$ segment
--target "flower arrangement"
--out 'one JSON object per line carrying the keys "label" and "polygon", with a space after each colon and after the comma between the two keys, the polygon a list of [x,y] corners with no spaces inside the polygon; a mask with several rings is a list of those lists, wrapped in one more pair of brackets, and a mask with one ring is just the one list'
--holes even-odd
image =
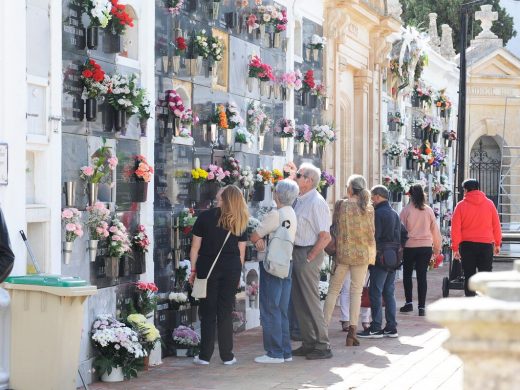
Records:
{"label": "flower arrangement", "polygon": [[81,69],[81,74],[80,78],[82,83],[85,90],[85,93],[88,98],[96,98],[104,95],[108,93],[109,88],[108,87],[110,78],[104,74],[105,73],[101,67],[95,60],[91,59],[87,59],[85,63]]}
{"label": "flower arrangement", "polygon": [[328,125],[317,125],[313,127],[312,134],[312,141],[316,143],[317,145],[324,146],[331,142],[335,141],[336,137],[333,128]]}
{"label": "flower arrangement", "polygon": [[184,138],[192,138],[192,134],[190,129],[185,127],[181,127],[179,133],[179,137]]}
{"label": "flower arrangement", "polygon": [[187,326],[181,325],[174,329],[172,334],[173,340],[175,344],[179,347],[188,348],[198,347],[200,343],[200,336],[191,328]]}
{"label": "flower arrangement", "polygon": [[111,86],[108,92],[108,102],[113,108],[119,111],[124,111],[131,115],[138,113],[138,108],[135,102],[137,101],[137,97],[139,93],[136,81],[137,79],[137,74],[125,75],[115,73],[110,79],[110,84]]}
{"label": "flower arrangement", "polygon": [[87,13],[90,19],[90,26],[96,26],[106,28],[109,22],[112,17],[111,13],[112,5],[110,0],[84,0],[82,4],[83,9],[85,13]]}
{"label": "flower arrangement", "polygon": [[399,193],[400,193],[404,192],[405,184],[406,186],[405,180],[397,176],[384,176],[382,182],[382,183],[390,192]]}
{"label": "flower arrangement", "polygon": [[238,107],[235,102],[229,102],[227,105],[226,114],[227,118],[228,126],[229,129],[233,129],[236,127],[242,126],[244,122],[243,118],[241,117],[239,108]]}
{"label": "flower arrangement", "polygon": [[441,89],[443,90],[440,90],[434,101],[436,107],[442,111],[448,111],[451,109],[452,103],[448,96],[445,93],[445,89]]}
{"label": "flower arrangement", "polygon": [[247,129],[243,127],[239,127],[235,129],[235,134],[234,141],[235,143],[248,144],[252,144],[254,140],[254,139],[251,133],[249,133]]}
{"label": "flower arrangement", "polygon": [[259,288],[258,284],[254,281],[251,282],[251,283],[246,286],[246,294],[251,297],[253,297],[257,296],[259,292]]}
{"label": "flower arrangement", "polygon": [[239,180],[241,169],[239,160],[232,156],[224,156],[223,162],[223,166],[224,172],[228,172],[229,174],[224,180],[226,184],[232,184]]}
{"label": "flower arrangement", "polygon": [[143,348],[146,352],[148,356],[151,351],[158,342],[159,344],[161,339],[159,330],[151,323],[147,322],[146,317],[141,314],[135,313],[129,315],[126,320],[132,328],[138,335],[139,340]]}
{"label": "flower arrangement", "polygon": [[137,109],[137,114],[140,120],[148,120],[151,116],[151,100],[148,95],[144,88],[137,88],[137,95],[135,99],[134,104]]}
{"label": "flower arrangement", "polygon": [[221,39],[218,38],[213,36],[209,36],[207,41],[209,46],[209,57],[210,57],[216,62],[223,60],[224,44]]}
{"label": "flower arrangement", "polygon": [[174,90],[166,90],[165,93],[167,105],[170,112],[176,117],[180,119],[183,117],[185,110],[184,102],[179,94]]}
{"label": "flower arrangement", "polygon": [[455,131],[453,130],[447,131],[449,130],[445,130],[442,135],[444,139],[451,141],[455,141],[457,139],[457,135]]}
{"label": "flower arrangement", "polygon": [[113,218],[111,222],[111,226],[109,227],[108,246],[108,256],[121,258],[125,253],[129,253],[131,250],[130,242],[126,228],[117,218]]}
{"label": "flower arrangement", "polygon": [[[179,214],[179,225],[185,235],[189,235],[197,219],[196,215],[195,217],[195,212],[193,208],[184,208]],[[188,265],[191,270],[191,264],[188,264]]]}
{"label": "flower arrangement", "polygon": [[418,160],[420,155],[420,151],[418,147],[410,146],[409,146],[407,150],[405,155],[408,160]]}
{"label": "flower arrangement", "polygon": [[148,248],[150,244],[150,241],[146,233],[145,225],[139,224],[136,229],[135,233],[132,237],[131,243],[132,247],[133,250],[139,253],[144,253],[148,252]]}
{"label": "flower arrangement", "polygon": [[110,374],[113,368],[122,367],[125,377],[129,378],[137,376],[138,359],[148,356],[139,341],[138,334],[133,330],[124,324],[116,320],[110,315],[105,314],[97,316],[92,325],[91,332],[91,340],[94,348],[99,354],[94,360],[94,366],[97,372],[101,374],[107,373]]}
{"label": "flower arrangement", "polygon": [[226,109],[223,104],[219,104],[216,109],[216,113],[215,114],[216,120],[218,127],[222,128],[223,129],[228,129],[229,127],[228,120],[226,112]]}
{"label": "flower arrangement", "polygon": [[385,153],[387,155],[393,157],[399,157],[403,156],[406,152],[407,151],[406,146],[400,143],[392,143],[386,148]]}
{"label": "flower arrangement", "polygon": [[316,83],[315,87],[311,90],[311,94],[320,97],[326,97],[326,89],[325,85]]}
{"label": "flower arrangement", "polygon": [[179,14],[184,2],[184,0],[164,0],[164,4],[170,14],[174,15],[178,15]]}
{"label": "flower arrangement", "polygon": [[329,283],[326,281],[321,281],[320,279],[319,284],[319,289],[320,301],[324,301],[326,299],[328,292],[329,287]]}
{"label": "flower arrangement", "polygon": [[238,182],[241,188],[248,189],[252,188],[254,184],[254,176],[252,171],[250,167],[248,166],[247,166],[240,171],[240,175],[238,179]]}
{"label": "flower arrangement", "polygon": [[249,14],[246,20],[246,24],[250,33],[259,27],[257,16],[253,13]]}
{"label": "flower arrangement", "polygon": [[292,71],[287,73],[283,73],[278,80],[281,85],[287,88],[294,89],[297,91],[301,89],[302,87],[302,81],[303,77],[302,76],[301,71],[297,70],[296,71]]}
{"label": "flower arrangement", "polygon": [[297,169],[296,165],[291,161],[285,164],[284,163],[283,170],[284,178],[288,178],[294,180],[296,175]]}
{"label": "flower arrangement", "polygon": [[315,87],[314,73],[312,69],[309,69],[305,74],[303,81],[303,85],[302,87],[304,92],[308,92],[312,91]]}
{"label": "flower arrangement", "polygon": [[446,156],[442,150],[443,149],[433,146],[431,154],[432,158],[429,162],[429,164],[435,167],[446,166]]}
{"label": "flower arrangement", "polygon": [[185,289],[186,282],[189,280],[189,276],[191,271],[191,264],[190,260],[186,259],[179,261],[179,265],[177,269],[176,267],[175,274],[175,283],[176,285],[181,291]]}
{"label": "flower arrangement", "polygon": [[113,156],[110,151],[110,147],[105,145],[106,140],[103,137],[103,145],[92,155],[92,159],[93,166],[84,166],[80,168],[80,177],[89,183],[99,183],[106,179],[110,172],[114,170],[117,167],[118,161],[117,157]]}
{"label": "flower arrangement", "polygon": [[150,182],[154,171],[153,167],[147,162],[146,158],[142,155],[137,155],[133,156],[134,162],[133,167],[130,171],[130,177],[134,179],[135,181],[140,182],[146,182],[146,183]]}
{"label": "flower arrangement", "polygon": [[199,119],[198,115],[194,114],[192,110],[188,108],[181,113],[181,115],[180,119],[182,124],[190,126],[191,125],[196,125],[198,124],[200,119]]}
{"label": "flower arrangement", "polygon": [[229,171],[224,171],[221,167],[211,164],[210,164],[207,171],[208,172],[207,181],[210,182],[216,182],[219,184],[224,184],[227,177],[229,177],[230,173]]}
{"label": "flower arrangement", "polygon": [[110,211],[103,202],[97,202],[92,206],[87,206],[88,218],[86,224],[89,229],[90,235],[90,240],[101,240],[105,239],[109,236],[108,223],[110,216]]}
{"label": "flower arrangement", "polygon": [[261,3],[257,5],[255,10],[258,17],[258,22],[261,24],[272,24],[276,25],[280,12],[280,8],[273,5],[262,5]]}
{"label": "flower arrangement", "polygon": [[198,55],[205,59],[209,58],[210,54],[210,48],[208,40],[208,36],[206,34],[206,30],[201,30],[201,31],[195,34],[194,45],[195,50]]}
{"label": "flower arrangement", "polygon": [[330,187],[331,186],[335,184],[336,178],[331,174],[323,170],[321,173],[320,181],[318,187],[318,191],[321,191],[321,189]]}
{"label": "flower arrangement", "polygon": [[433,92],[431,87],[426,86],[422,83],[416,83],[413,90],[413,97],[422,103],[426,104],[426,105],[430,106],[432,102],[432,98]]}
{"label": "flower arrangement", "polygon": [[175,43],[175,55],[179,56],[186,51],[188,47],[186,41],[184,37],[180,36],[176,38]]}
{"label": "flower arrangement", "polygon": [[192,182],[199,183],[205,182],[208,176],[208,172],[207,171],[200,168],[196,168],[191,170],[191,174]]}
{"label": "flower arrangement", "polygon": [[301,125],[296,127],[295,137],[295,141],[298,142],[309,143],[312,141],[312,137],[313,133],[311,128],[306,124]]}
{"label": "flower arrangement", "polygon": [[254,134],[258,133],[262,134],[269,130],[271,119],[267,116],[262,107],[257,101],[253,100],[248,104],[246,122],[247,128],[250,132]]}
{"label": "flower arrangement", "polygon": [[310,40],[309,47],[312,49],[323,49],[325,46],[326,42],[326,38],[320,36],[316,34],[313,34],[311,37],[311,42]]}
{"label": "flower arrangement", "polygon": [[147,315],[151,313],[155,310],[157,303],[158,298],[156,293],[158,292],[157,286],[152,282],[148,283],[143,281],[139,281],[135,283],[137,296],[135,300],[136,304],[135,307],[140,314]]}
{"label": "flower arrangement", "polygon": [[280,170],[276,168],[272,170],[272,178],[273,184],[277,184],[280,181],[284,179],[284,176],[281,170]]}
{"label": "flower arrangement", "polygon": [[83,230],[82,225],[80,222],[81,213],[75,208],[65,208],[61,214],[62,223],[65,228],[65,238],[66,242],[73,242],[77,238],[83,236]]}
{"label": "flower arrangement", "polygon": [[111,12],[112,16],[110,21],[110,25],[113,31],[117,34],[122,35],[125,31],[127,27],[133,27],[133,20],[130,16],[126,11],[126,6],[118,3],[118,0],[111,0],[112,6]]}
{"label": "flower arrangement", "polygon": [[292,120],[284,118],[281,118],[281,119],[277,121],[274,130],[274,135],[280,137],[285,138],[294,137],[295,129],[294,125]]}
{"label": "flower arrangement", "polygon": [[260,57],[256,56],[253,56],[249,64],[248,76],[253,78],[257,78],[262,81],[274,81],[275,79],[271,66],[261,61]]}
{"label": "flower arrangement", "polygon": [[285,31],[287,27],[288,20],[287,16],[287,12],[286,10],[275,5],[278,11],[277,19],[273,19],[273,23],[275,26],[275,30],[278,32]]}
{"label": "flower arrangement", "polygon": [[399,126],[404,126],[400,112],[396,111],[395,113],[389,113],[388,117],[389,123],[394,123],[398,125]]}
{"label": "flower arrangement", "polygon": [[173,303],[176,308],[176,311],[182,305],[188,302],[188,297],[185,293],[181,292],[172,292],[168,295],[168,299]]}
{"label": "flower arrangement", "polygon": [[269,170],[262,168],[257,168],[257,172],[255,178],[255,185],[264,185],[271,184],[273,183],[272,172]]}

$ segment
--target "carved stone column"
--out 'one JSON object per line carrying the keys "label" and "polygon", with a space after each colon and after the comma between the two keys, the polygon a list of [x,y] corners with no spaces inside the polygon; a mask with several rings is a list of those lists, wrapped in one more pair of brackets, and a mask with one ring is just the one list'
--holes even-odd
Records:
{"label": "carved stone column", "polygon": [[506,272],[486,272],[478,273],[470,279],[470,288],[484,295],[471,298],[456,298],[442,299],[429,306],[427,314],[429,320],[441,324],[449,329],[450,335],[444,346],[451,352],[461,358],[464,364],[464,389],[474,389],[501,390],[518,388],[518,374],[520,370],[520,294],[520,261],[516,260],[515,265],[515,270]]}
{"label": "carved stone column", "polygon": [[368,176],[369,153],[370,127],[369,112],[370,114],[369,99],[369,87],[372,82],[372,71],[364,70],[356,73],[354,77],[354,110],[353,149],[354,153],[353,160],[353,171],[366,177]]}
{"label": "carved stone column", "polygon": [[428,14],[429,18],[429,31],[428,31],[430,39],[430,44],[435,51],[439,52],[440,46],[441,43],[438,35],[437,24],[437,16],[439,16],[435,13],[430,13]]}

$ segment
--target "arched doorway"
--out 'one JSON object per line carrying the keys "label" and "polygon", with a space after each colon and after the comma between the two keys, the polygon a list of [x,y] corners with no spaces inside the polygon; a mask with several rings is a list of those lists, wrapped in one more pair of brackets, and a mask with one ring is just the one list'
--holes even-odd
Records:
{"label": "arched doorway", "polygon": [[499,146],[493,137],[487,136],[481,136],[472,147],[470,155],[470,177],[474,178],[478,180],[482,191],[486,194],[488,198],[492,200],[497,207],[498,203],[500,176],[501,151]]}

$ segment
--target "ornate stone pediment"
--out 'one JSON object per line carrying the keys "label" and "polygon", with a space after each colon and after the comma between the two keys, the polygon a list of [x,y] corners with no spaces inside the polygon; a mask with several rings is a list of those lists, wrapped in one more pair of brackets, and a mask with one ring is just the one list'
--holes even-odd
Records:
{"label": "ornate stone pediment", "polygon": [[505,49],[498,49],[489,55],[474,63],[469,69],[470,74],[473,76],[479,76],[512,77],[520,77],[520,60]]}

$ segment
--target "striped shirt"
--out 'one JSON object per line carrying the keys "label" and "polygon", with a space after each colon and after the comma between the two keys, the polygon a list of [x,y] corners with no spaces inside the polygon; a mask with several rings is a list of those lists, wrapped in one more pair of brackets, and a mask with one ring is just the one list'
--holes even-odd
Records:
{"label": "striped shirt", "polygon": [[318,239],[319,232],[329,232],[331,223],[330,211],[326,202],[316,189],[314,189],[301,196],[299,196],[294,207],[297,219],[297,228],[295,241],[295,245],[300,246],[314,246]]}

